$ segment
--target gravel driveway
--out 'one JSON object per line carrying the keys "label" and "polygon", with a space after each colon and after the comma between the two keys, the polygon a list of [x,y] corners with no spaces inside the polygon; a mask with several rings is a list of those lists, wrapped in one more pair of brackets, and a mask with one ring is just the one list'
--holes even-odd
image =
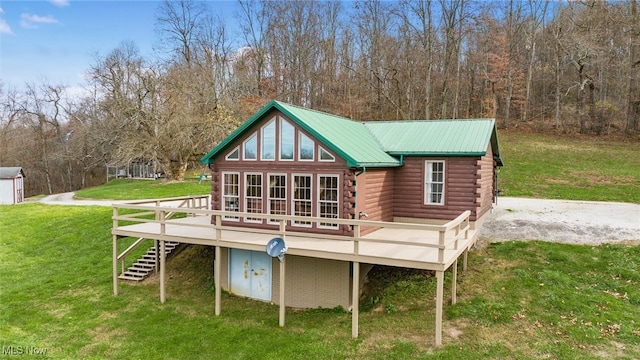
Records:
{"label": "gravel driveway", "polygon": [[530,240],[542,240],[576,244],[628,243],[640,244],[640,204],[604,202],[537,199],[500,197],[493,212],[486,221],[479,235],[480,240],[487,242],[503,241],[515,239]]}

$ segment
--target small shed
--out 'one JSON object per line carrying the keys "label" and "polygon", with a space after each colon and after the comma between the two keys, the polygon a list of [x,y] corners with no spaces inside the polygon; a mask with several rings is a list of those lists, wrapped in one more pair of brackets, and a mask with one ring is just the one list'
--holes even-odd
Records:
{"label": "small shed", "polygon": [[0,167],[0,204],[16,204],[24,201],[24,179],[25,175],[22,167]]}

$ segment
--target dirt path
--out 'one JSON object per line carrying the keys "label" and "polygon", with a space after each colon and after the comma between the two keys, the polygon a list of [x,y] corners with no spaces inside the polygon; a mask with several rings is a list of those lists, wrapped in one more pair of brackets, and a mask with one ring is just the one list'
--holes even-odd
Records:
{"label": "dirt path", "polygon": [[623,242],[640,243],[640,204],[602,202],[535,199],[500,197],[496,207],[485,223],[480,233],[480,239],[484,241],[502,241],[516,239],[531,240],[535,239],[567,243],[596,245],[604,243]]}

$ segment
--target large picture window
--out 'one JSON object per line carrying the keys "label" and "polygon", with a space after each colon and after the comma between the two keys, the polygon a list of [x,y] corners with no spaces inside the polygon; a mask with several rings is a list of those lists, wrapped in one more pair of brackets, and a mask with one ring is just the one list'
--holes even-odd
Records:
{"label": "large picture window", "polygon": [[[322,218],[330,218],[334,219],[339,217],[338,209],[339,205],[338,197],[339,189],[338,180],[339,180],[338,176],[329,176],[319,175],[318,188],[318,216]],[[334,223],[328,223],[320,222],[319,227],[336,229],[338,225]]]}
{"label": "large picture window", "polygon": [[[312,177],[309,175],[294,175],[293,180],[293,216],[312,216]],[[293,225],[310,227],[312,222],[302,221],[292,221]]]}
{"label": "large picture window", "polygon": [[[228,211],[239,212],[239,173],[223,173],[223,182],[222,186],[223,192],[223,210]],[[238,220],[238,217],[226,216],[223,218],[226,220]]]}
{"label": "large picture window", "polygon": [[256,160],[257,158],[257,134],[254,133],[254,134],[245,141],[244,144],[243,159],[246,160]]}
{"label": "large picture window", "polygon": [[[258,173],[246,173],[245,176],[245,212],[250,213],[262,213],[262,174]],[[262,218],[255,218],[247,217],[244,221],[251,222],[262,222]]]}
{"label": "large picture window", "polygon": [[[287,215],[286,193],[287,189],[286,183],[287,175],[271,174],[269,175],[268,206],[268,214],[279,215]],[[277,221],[269,221],[269,223],[276,224],[280,223]]]}
{"label": "large picture window", "polygon": [[275,118],[262,128],[261,135],[261,160],[275,160],[276,138],[276,124]]}
{"label": "large picture window", "polygon": [[315,146],[314,142],[311,138],[300,132],[299,135],[299,144],[298,148],[299,156],[298,154],[299,160],[306,161],[314,161],[314,152]]}
{"label": "large picture window", "polygon": [[425,196],[424,203],[431,205],[444,205],[445,167],[445,161],[425,161]]}
{"label": "large picture window", "polygon": [[295,130],[293,126],[288,122],[280,117],[280,149],[279,160],[294,160],[294,146]]}

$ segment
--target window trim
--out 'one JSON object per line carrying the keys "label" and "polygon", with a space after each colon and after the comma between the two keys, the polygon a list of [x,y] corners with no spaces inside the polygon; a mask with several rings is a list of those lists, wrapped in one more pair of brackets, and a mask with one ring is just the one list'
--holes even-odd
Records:
{"label": "window trim", "polygon": [[[337,174],[317,174],[317,207],[316,211],[317,217],[323,218],[321,210],[323,202],[327,204],[335,204],[337,211],[336,215],[336,219],[340,218],[340,191],[341,187],[340,176]],[[336,178],[336,200],[321,200],[321,178]],[[337,224],[318,222],[316,226],[320,229],[328,229],[335,230],[339,229],[339,225]]]}
{"label": "window trim", "polygon": [[[309,136],[308,136],[301,131],[298,131],[298,147],[297,145],[298,153],[298,161],[305,162],[311,162],[315,161],[315,152],[316,144],[313,138]],[[312,143],[311,149],[312,153],[310,159],[303,159],[302,156],[302,141],[303,137],[309,139]]]}
{"label": "window trim", "polygon": [[[423,205],[432,206],[445,206],[446,190],[446,160],[424,160],[423,183],[423,189],[424,193],[423,200]],[[436,163],[442,163],[442,182],[434,182],[433,179],[432,165]],[[433,184],[441,184],[442,186],[440,202],[435,202],[429,201],[433,194],[431,190]]]}
{"label": "window trim", "polygon": [[[239,145],[234,148],[234,149],[227,153],[226,157],[225,155],[225,160],[230,161],[239,161],[240,157],[240,147]],[[234,158],[233,158],[230,156],[234,153],[236,153],[236,157]]]}
{"label": "window trim", "polygon": [[[295,161],[296,157],[296,130],[295,126],[288,121],[284,117],[278,116],[280,124],[279,129],[276,131],[279,135],[277,143],[278,153],[278,161],[285,161],[290,162]],[[291,127],[292,142],[291,147],[292,145],[292,149],[291,159],[286,159],[282,157],[283,151],[283,138],[284,140],[283,131],[284,128],[283,123],[285,123]]]}
{"label": "window trim", "polygon": [[[277,135],[276,137],[277,132],[276,117],[274,116],[261,127],[260,132],[261,139],[260,152],[260,161],[275,161],[277,157],[276,154],[276,150],[278,146]],[[265,158],[265,144],[267,143],[265,140],[265,130],[269,125],[273,125],[273,150],[272,148],[273,158]]]}
{"label": "window trim", "polygon": [[[288,215],[288,175],[285,173],[267,173],[267,186],[266,184],[267,190],[267,214],[272,215],[281,215],[272,213],[271,202],[273,200],[284,200],[284,207],[285,205],[284,214],[285,216]],[[271,198],[271,176],[280,176],[284,177],[284,198]],[[267,224],[279,225],[279,221],[273,220],[267,220]]]}
{"label": "window trim", "polygon": [[[261,205],[259,213],[263,213],[264,205],[264,182],[263,180],[264,176],[262,172],[245,172],[243,177],[244,181],[243,188],[244,189],[243,198],[244,212],[249,213],[249,208],[248,203],[249,199],[260,199],[260,203]],[[247,189],[248,185],[248,176],[253,176],[255,175],[260,176],[260,197],[249,197]],[[258,218],[244,217],[244,222],[251,223],[263,223],[263,218]]]}
{"label": "window trim", "polygon": [[[232,172],[224,171],[220,173],[222,178],[221,185],[221,211],[234,211],[232,210],[226,210],[226,197],[232,198],[236,198],[236,212],[240,212],[240,192],[241,188],[240,173],[238,172]],[[236,175],[237,179],[237,183],[235,184],[237,187],[237,195],[225,195],[226,186],[225,175]],[[232,221],[239,221],[239,217],[227,216],[223,216],[222,219]]]}
{"label": "window trim", "polygon": [[[253,134],[249,136],[246,140],[243,141],[242,146],[242,159],[246,161],[257,161],[258,157],[258,136],[257,132],[254,132]],[[256,140],[255,153],[255,158],[247,158],[246,155],[246,145],[254,136]]]}
{"label": "window trim", "polygon": [[[293,173],[291,175],[291,207],[290,216],[306,216],[304,215],[296,215],[296,210],[295,201],[308,201],[310,204],[310,212],[309,216],[313,218],[313,203],[314,191],[313,187],[314,178],[313,174]],[[296,198],[295,194],[296,192],[296,188],[295,183],[296,177],[304,177],[302,176],[310,178],[310,192],[309,190],[310,199],[303,199],[301,200]],[[299,221],[291,220],[291,226],[310,228],[312,227],[312,222],[304,223]]]}
{"label": "window trim", "polygon": [[[318,161],[323,162],[335,162],[335,157],[332,153],[328,151],[324,148],[322,146],[318,145]],[[330,159],[322,159],[322,156],[323,152],[330,156],[332,158]]]}

